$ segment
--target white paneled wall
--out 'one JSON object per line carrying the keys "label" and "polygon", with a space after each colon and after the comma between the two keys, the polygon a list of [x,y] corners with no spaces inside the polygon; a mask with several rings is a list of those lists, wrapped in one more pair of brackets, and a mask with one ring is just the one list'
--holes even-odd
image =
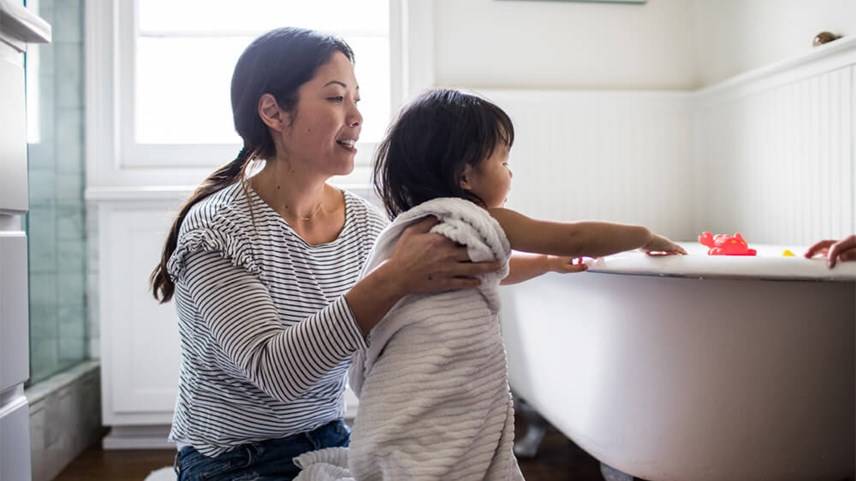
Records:
{"label": "white paneled wall", "polygon": [[807,245],[822,238],[838,238],[856,231],[856,172],[854,168],[854,143],[856,139],[856,40],[850,39],[696,92],[650,92],[487,90],[479,92],[499,104],[513,119],[517,136],[511,155],[514,178],[508,206],[532,216],[559,220],[598,219],[644,224],[675,239],[694,240],[700,231],[742,232],[751,243]]}
{"label": "white paneled wall", "polygon": [[725,232],[741,231],[752,242],[786,244],[809,244],[821,238],[837,238],[856,231],[854,220],[854,173],[853,158],[854,124],[853,65],[843,65],[801,76],[791,71],[778,75],[787,77],[776,83],[776,76],[742,84],[699,96],[694,116],[695,133],[694,148],[695,166],[694,229]]}
{"label": "white paneled wall", "polygon": [[692,232],[690,196],[691,160],[690,94],[680,92],[522,91],[479,91],[499,105],[511,116],[517,133],[511,156],[511,166],[514,176],[508,206],[534,217],[559,220],[599,219],[641,224],[678,239],[691,238]]}

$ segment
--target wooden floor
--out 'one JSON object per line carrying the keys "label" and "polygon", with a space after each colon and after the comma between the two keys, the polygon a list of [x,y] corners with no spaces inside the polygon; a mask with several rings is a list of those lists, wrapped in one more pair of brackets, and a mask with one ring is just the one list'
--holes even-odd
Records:
{"label": "wooden floor", "polygon": [[[56,481],[141,481],[153,470],[172,465],[175,451],[128,451],[122,450],[104,451],[99,448],[90,448],[60,474]],[[550,428],[535,460],[520,460],[520,466],[527,481],[603,481],[599,469],[599,463],[569,441],[555,429]]]}

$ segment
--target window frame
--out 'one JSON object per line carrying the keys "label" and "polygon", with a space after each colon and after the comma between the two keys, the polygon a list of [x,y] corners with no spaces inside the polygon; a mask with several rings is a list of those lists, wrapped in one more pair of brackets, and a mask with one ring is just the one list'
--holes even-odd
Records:
{"label": "window frame", "polygon": [[[182,190],[197,184],[216,167],[235,157],[240,146],[225,144],[138,144],[134,141],[133,87],[135,60],[134,45],[137,34],[136,0],[84,0],[86,4],[86,146],[87,178],[86,197],[93,200],[118,196],[127,201],[129,195],[127,190],[144,189],[144,198],[151,198],[153,192],[163,192],[176,188]],[[433,84],[433,0],[389,0],[390,78],[390,114],[394,115],[406,99]],[[361,143],[354,173],[334,180],[339,186],[365,188],[369,182],[370,163],[375,143]]]}

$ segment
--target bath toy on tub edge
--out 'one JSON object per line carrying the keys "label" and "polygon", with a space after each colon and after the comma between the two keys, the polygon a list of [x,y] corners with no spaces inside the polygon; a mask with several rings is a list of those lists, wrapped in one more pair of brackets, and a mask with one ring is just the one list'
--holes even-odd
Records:
{"label": "bath toy on tub edge", "polygon": [[752,256],[756,255],[758,251],[749,248],[747,243],[740,233],[735,233],[734,235],[722,234],[718,234],[714,236],[711,232],[707,231],[698,236],[698,240],[702,245],[709,246],[708,255]]}

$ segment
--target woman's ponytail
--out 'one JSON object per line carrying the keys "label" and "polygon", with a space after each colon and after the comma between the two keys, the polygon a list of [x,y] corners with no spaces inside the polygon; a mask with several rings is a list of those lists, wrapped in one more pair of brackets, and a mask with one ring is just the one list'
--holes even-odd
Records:
{"label": "woman's ponytail", "polygon": [[173,296],[175,286],[167,270],[167,265],[177,245],[178,235],[183,221],[191,207],[208,196],[242,179],[243,173],[248,162],[253,157],[251,151],[245,146],[241,150],[236,158],[218,169],[211,174],[201,183],[184,204],[173,223],[166,240],[160,261],[150,276],[150,280],[153,296],[161,303],[167,303]]}

